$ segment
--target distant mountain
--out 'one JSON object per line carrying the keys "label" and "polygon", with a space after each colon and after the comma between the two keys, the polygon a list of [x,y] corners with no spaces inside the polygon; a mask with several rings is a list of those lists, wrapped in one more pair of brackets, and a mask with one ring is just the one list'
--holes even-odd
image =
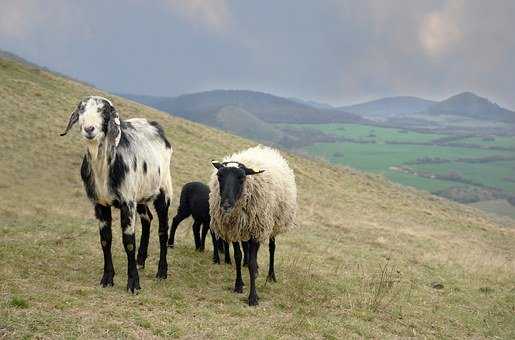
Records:
{"label": "distant mountain", "polygon": [[339,109],[348,112],[363,115],[367,117],[381,117],[385,118],[427,110],[431,106],[437,102],[416,97],[404,96],[399,96],[397,97],[388,97],[359,104],[341,107]]}
{"label": "distant mountain", "polygon": [[326,103],[319,102],[311,100],[306,100],[298,98],[292,97],[287,98],[287,99],[295,102],[298,103],[312,107],[316,109],[335,109],[335,107]]}
{"label": "distant mountain", "polygon": [[425,113],[432,115],[447,115],[462,116],[476,119],[511,123],[515,123],[515,112],[505,109],[483,97],[481,97],[471,92],[463,92],[433,105],[426,109]]}
{"label": "distant mountain", "polygon": [[366,123],[365,119],[358,115],[349,113],[338,109],[320,109],[288,99],[260,92],[241,90],[214,90],[203,92],[183,95],[176,97],[158,99],[154,97],[131,95],[122,95],[128,98],[149,105],[166,112],[209,125],[214,126],[216,122],[216,113],[223,108],[229,106],[241,108],[261,120],[268,123],[332,123],[336,122],[349,123]]}

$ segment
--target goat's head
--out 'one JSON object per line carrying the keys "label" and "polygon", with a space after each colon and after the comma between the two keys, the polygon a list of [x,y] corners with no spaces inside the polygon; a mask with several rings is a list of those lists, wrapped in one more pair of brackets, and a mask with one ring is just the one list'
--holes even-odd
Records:
{"label": "goat's head", "polygon": [[60,136],[65,136],[75,123],[79,122],[81,134],[87,142],[100,142],[107,137],[109,141],[116,145],[118,144],[121,136],[119,115],[111,102],[105,98],[97,96],[89,96],[78,103],[77,107],[70,115],[68,124],[65,130]]}
{"label": "goat's head", "polygon": [[246,181],[246,177],[264,172],[265,170],[256,171],[238,162],[222,162],[212,161],[212,165],[217,169],[217,174],[219,185],[220,203],[220,207],[224,213],[229,213],[234,207],[241,195]]}

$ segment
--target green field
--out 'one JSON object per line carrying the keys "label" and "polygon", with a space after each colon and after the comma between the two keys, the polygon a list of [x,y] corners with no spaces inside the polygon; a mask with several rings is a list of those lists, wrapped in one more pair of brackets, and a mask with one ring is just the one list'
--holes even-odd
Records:
{"label": "green field", "polygon": [[[288,128],[317,130],[333,136],[343,137],[351,141],[328,143],[316,143],[303,147],[302,150],[310,155],[323,158],[335,164],[341,164],[365,171],[380,174],[395,182],[431,192],[438,192],[457,187],[497,188],[509,195],[515,194],[515,183],[509,179],[515,179],[515,161],[501,161],[477,163],[468,163],[456,161],[460,159],[477,159],[489,157],[515,157],[515,151],[493,150],[485,148],[490,146],[515,147],[515,137],[497,137],[492,141],[485,140],[481,137],[466,138],[451,142],[475,144],[481,146],[476,148],[454,147],[440,145],[388,144],[387,141],[402,143],[430,142],[439,139],[452,136],[402,130],[355,124],[310,124],[306,125],[292,124]],[[485,206],[489,212],[495,211],[507,216],[512,216],[515,212],[515,208],[510,206],[505,200],[494,200]],[[466,182],[477,184],[473,186],[461,182],[423,177],[422,174],[427,175],[444,176],[451,174],[457,174]],[[432,164],[433,163],[413,164],[417,161],[425,158],[449,160],[451,162]],[[411,173],[399,171],[399,166],[409,166]],[[498,208],[491,208],[497,204]]]}

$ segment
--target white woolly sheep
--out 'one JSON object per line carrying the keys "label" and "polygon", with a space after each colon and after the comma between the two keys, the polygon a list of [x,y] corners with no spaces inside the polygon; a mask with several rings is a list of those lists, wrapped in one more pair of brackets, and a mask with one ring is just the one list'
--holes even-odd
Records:
{"label": "white woolly sheep", "polygon": [[242,292],[243,282],[241,276],[241,252],[237,241],[244,241],[248,242],[249,252],[250,293],[248,300],[249,305],[258,305],[258,299],[255,286],[255,279],[257,275],[257,255],[260,243],[269,240],[270,263],[267,280],[276,281],[274,267],[275,239],[276,235],[285,232],[296,225],[297,193],[294,173],[278,151],[265,146],[257,146],[224,158],[222,162],[212,161],[213,166],[217,169],[213,173],[209,184],[210,188],[210,199],[211,227],[216,233],[229,242],[233,242],[237,272],[234,291],[238,293]]}
{"label": "white woolly sheep", "polygon": [[167,266],[168,211],[172,195],[172,184],[170,174],[170,164],[172,149],[161,126],[156,122],[138,118],[125,120],[120,120],[118,113],[112,103],[106,97],[90,96],[81,101],[71,115],[66,130],[60,135],[65,136],[73,125],[79,121],[81,133],[85,143],[86,150],[81,169],[81,175],[87,196],[94,205],[95,214],[100,223],[100,237],[104,258],[104,270],[100,284],[104,287],[113,285],[114,270],[111,252],[112,235],[111,226],[111,206],[120,209],[123,245],[127,256],[128,272],[127,290],[133,293],[140,289],[139,277],[135,257],[135,217],[138,212],[142,222],[142,234],[137,263],[143,267],[147,256],[151,217],[147,204],[153,202],[159,221],[160,257],[156,277],[162,279],[167,277]]}

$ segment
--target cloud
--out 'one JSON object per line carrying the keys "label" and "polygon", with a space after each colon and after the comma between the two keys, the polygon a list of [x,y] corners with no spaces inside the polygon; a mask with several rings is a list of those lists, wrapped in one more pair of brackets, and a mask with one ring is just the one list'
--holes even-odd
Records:
{"label": "cloud", "polygon": [[443,9],[434,11],[426,15],[423,19],[419,32],[419,37],[421,45],[427,54],[434,57],[444,54],[450,48],[463,38],[463,34],[458,26],[457,18],[463,10],[464,2],[456,0],[457,1],[450,1]]}
{"label": "cloud", "polygon": [[230,16],[226,0],[165,0],[166,4],[171,8],[174,13],[179,15],[194,23],[203,25],[219,33],[227,31],[230,20]]}

